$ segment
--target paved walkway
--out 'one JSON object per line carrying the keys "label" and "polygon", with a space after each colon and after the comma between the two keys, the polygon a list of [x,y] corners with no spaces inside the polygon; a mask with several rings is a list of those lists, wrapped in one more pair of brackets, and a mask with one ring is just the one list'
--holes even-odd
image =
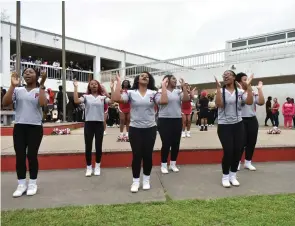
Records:
{"label": "paved walkway", "polygon": [[[67,153],[84,152],[84,141],[83,128],[72,131],[71,135],[44,136],[40,148],[40,153]],[[191,132],[192,137],[183,139],[181,141],[181,149],[213,149],[222,148],[216,132],[216,127],[210,127],[208,132],[200,132],[198,128],[193,128]],[[268,135],[265,128],[261,128],[258,136],[257,147],[295,147],[295,130],[282,130],[281,135]],[[103,147],[103,152],[122,151],[131,151],[130,144],[127,142],[116,142],[119,132],[119,128],[108,128],[107,131],[108,135],[104,136]],[[13,143],[12,137],[6,136],[8,137],[2,136],[1,141],[2,147],[1,154],[14,154]],[[160,150],[161,146],[161,141],[158,134],[156,141],[155,150]]]}
{"label": "paved walkway", "polygon": [[32,197],[29,197],[25,195],[19,198],[12,198],[12,194],[16,186],[16,177],[15,173],[2,173],[1,188],[1,204],[2,210],[26,208],[47,208],[71,205],[108,204],[115,204],[158,201],[164,201],[167,199],[179,200],[186,199],[206,199],[246,195],[272,194],[283,193],[295,193],[295,182],[294,178],[295,166],[295,162],[280,162],[276,163],[260,163],[255,165],[258,169],[255,173],[247,170],[241,170],[238,175],[241,186],[226,189],[221,186],[221,169],[220,165],[200,165],[180,166],[180,173],[171,173],[167,175],[162,175],[157,167],[154,168],[151,177],[152,190],[146,191],[140,190],[137,194],[133,194],[129,191],[131,182],[131,170],[128,168],[106,169],[102,169],[102,175],[98,177],[93,176],[89,179],[84,176],[84,170],[42,171],[40,171],[38,181],[39,187],[38,194]]}

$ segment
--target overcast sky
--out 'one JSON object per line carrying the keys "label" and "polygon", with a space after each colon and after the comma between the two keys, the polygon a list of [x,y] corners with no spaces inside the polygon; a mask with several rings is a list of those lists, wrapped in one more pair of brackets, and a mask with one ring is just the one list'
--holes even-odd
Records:
{"label": "overcast sky", "polygon": [[[227,40],[285,29],[295,28],[295,0],[231,0],[159,1],[143,1],[139,0],[133,1],[78,1],[72,0],[66,2],[66,36],[75,38],[148,56],[161,59],[183,56],[212,50],[223,49]],[[26,26],[61,34],[61,1],[44,1],[40,2],[22,1],[21,23]],[[5,12],[9,17],[10,22],[15,23],[16,5],[15,1],[6,1],[0,0],[1,11],[6,10]]]}

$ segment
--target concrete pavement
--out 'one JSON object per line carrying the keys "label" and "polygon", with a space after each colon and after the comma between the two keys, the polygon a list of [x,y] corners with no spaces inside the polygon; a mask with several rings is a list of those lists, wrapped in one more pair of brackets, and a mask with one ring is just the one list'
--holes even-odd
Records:
{"label": "concrete pavement", "polygon": [[[83,128],[81,129],[73,130],[71,135],[44,136],[41,144],[39,153],[47,154],[52,153],[80,153],[85,151],[84,142]],[[200,132],[199,129],[194,127],[191,131],[192,138],[182,138],[181,141],[180,149],[217,149],[222,148],[216,132],[216,127],[209,127],[209,132]],[[265,128],[260,128],[258,138],[257,147],[295,147],[295,130],[282,130],[281,135],[268,135]],[[127,142],[116,142],[119,132],[119,128],[107,128],[108,135],[104,136],[103,147],[103,152],[124,151],[131,151],[130,144]],[[6,136],[8,137],[3,136],[1,139],[1,155],[14,155],[13,142],[12,137]],[[155,145],[155,150],[160,150],[161,146],[161,141],[158,134]]]}
{"label": "concrete pavement", "polygon": [[258,170],[255,173],[247,170],[241,170],[238,175],[241,186],[226,189],[221,186],[221,176],[222,174],[220,165],[200,165],[180,166],[180,172],[166,175],[162,175],[158,167],[154,167],[151,177],[152,190],[146,191],[140,190],[137,194],[133,194],[129,191],[132,179],[131,168],[102,169],[102,176],[96,177],[86,178],[83,170],[41,171],[39,175],[38,183],[39,187],[38,194],[32,197],[25,196],[18,198],[12,198],[12,194],[16,186],[16,177],[15,173],[1,173],[2,178],[1,183],[1,204],[2,210],[29,208],[46,208],[73,205],[106,204],[164,201],[168,198],[177,200],[186,199],[206,199],[244,195],[274,194],[281,193],[295,193],[295,182],[294,178],[295,162],[279,162],[275,163],[260,163],[255,164]]}

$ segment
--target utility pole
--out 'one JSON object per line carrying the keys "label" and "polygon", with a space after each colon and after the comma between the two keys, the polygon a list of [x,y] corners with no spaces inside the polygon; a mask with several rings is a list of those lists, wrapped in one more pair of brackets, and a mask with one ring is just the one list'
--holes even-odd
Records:
{"label": "utility pole", "polygon": [[18,1],[16,3],[16,66],[15,68],[18,75],[20,77],[21,83],[22,84],[23,77],[22,79],[21,77],[21,41],[20,37],[21,33],[20,31],[21,23],[21,3],[22,2]]}
{"label": "utility pole", "polygon": [[62,78],[63,96],[63,121],[66,122],[66,103],[67,105],[66,96],[66,60],[65,43],[65,1],[62,1]]}

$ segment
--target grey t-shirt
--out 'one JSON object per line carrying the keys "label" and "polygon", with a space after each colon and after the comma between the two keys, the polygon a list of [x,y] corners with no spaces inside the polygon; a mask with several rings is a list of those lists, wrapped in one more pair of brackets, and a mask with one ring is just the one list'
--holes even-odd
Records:
{"label": "grey t-shirt", "polygon": [[168,104],[164,105],[160,105],[160,102],[162,90],[160,89],[156,95],[155,97],[155,101],[159,106],[159,118],[182,118],[181,111],[181,103],[183,95],[182,94],[182,90],[178,89],[175,89],[171,91],[167,90],[168,102]]}
{"label": "grey t-shirt", "polygon": [[131,106],[130,117],[130,126],[138,128],[149,128],[155,126],[156,126],[155,117],[155,108],[154,110],[155,103],[154,99],[157,92],[158,91],[149,90],[149,88],[146,92],[145,96],[141,96],[140,92],[137,90],[128,90],[128,91],[121,94],[121,98],[126,102],[129,102]]}
{"label": "grey t-shirt", "polygon": [[[239,122],[242,121],[242,115],[241,117],[242,111],[242,101],[243,103],[246,99],[246,97],[247,96],[243,95],[244,91],[240,89],[238,89],[238,95],[237,110],[236,107],[236,95],[235,91],[232,93],[230,93],[226,88],[225,91],[225,108],[218,108],[218,124],[234,124]],[[222,88],[221,91],[222,93]]]}
{"label": "grey t-shirt", "polygon": [[87,95],[85,94],[79,98],[81,102],[85,104],[85,121],[99,121],[103,122],[104,120],[104,104],[106,104],[110,103],[110,99],[108,97],[104,96],[100,96],[95,97],[92,95],[91,94]]}
{"label": "grey t-shirt", "polygon": [[[256,106],[258,103],[258,94],[257,94],[253,92],[253,104],[251,105],[246,105],[246,104],[242,106],[242,117],[252,117],[256,116]],[[247,93],[244,93],[243,96],[247,97]]]}
{"label": "grey t-shirt", "polygon": [[[15,123],[18,124],[42,125],[42,115],[43,117],[41,105],[40,107],[39,102],[39,88],[35,88],[29,91],[24,87],[16,87],[14,90],[13,97],[12,95],[12,100],[15,104]],[[47,100],[48,98],[48,94],[46,94]]]}

